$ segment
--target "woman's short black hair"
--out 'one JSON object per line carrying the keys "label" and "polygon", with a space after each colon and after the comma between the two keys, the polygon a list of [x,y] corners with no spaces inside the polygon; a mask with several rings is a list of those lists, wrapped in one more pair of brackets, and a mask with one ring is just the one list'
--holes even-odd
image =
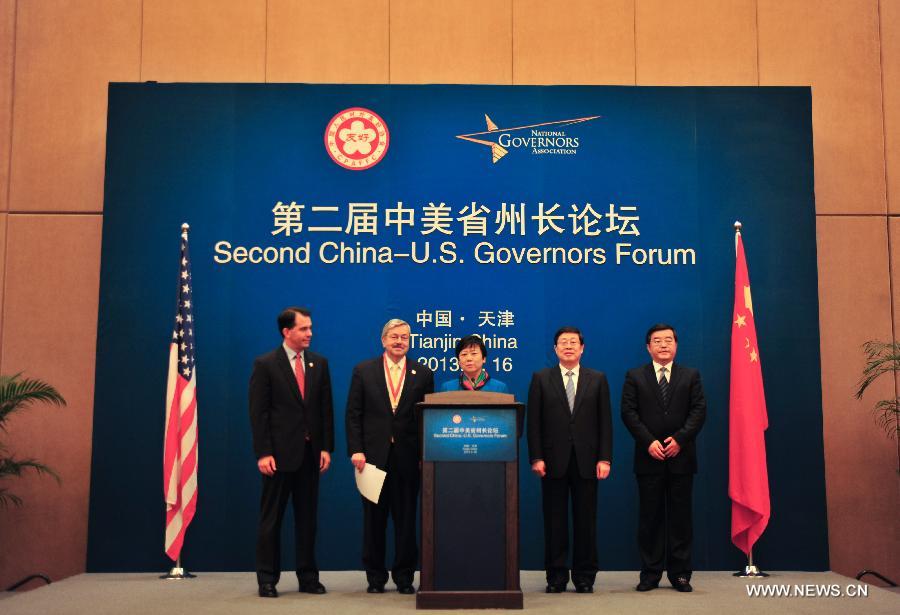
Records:
{"label": "woman's short black hair", "polygon": [[455,354],[458,359],[462,351],[466,348],[474,346],[478,347],[481,351],[483,357],[486,358],[487,356],[486,348],[481,337],[473,334],[461,338],[457,343],[455,347]]}

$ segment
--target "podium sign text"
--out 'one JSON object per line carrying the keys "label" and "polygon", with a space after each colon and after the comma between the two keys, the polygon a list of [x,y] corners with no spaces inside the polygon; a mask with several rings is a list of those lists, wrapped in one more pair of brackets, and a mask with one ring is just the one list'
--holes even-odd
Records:
{"label": "podium sign text", "polygon": [[424,414],[424,461],[515,461],[517,452],[516,423],[516,410],[512,409],[499,410],[474,407],[470,408],[433,409]]}

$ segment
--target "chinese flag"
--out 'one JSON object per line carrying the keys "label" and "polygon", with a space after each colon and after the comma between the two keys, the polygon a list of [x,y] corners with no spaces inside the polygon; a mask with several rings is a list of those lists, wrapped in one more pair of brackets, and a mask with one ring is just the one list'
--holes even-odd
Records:
{"label": "chinese flag", "polygon": [[767,526],[770,516],[770,505],[764,433],[768,425],[766,407],[748,271],[740,231],[736,235],[736,255],[735,288],[731,343],[731,370],[729,416],[729,496],[732,502],[731,538],[736,547],[748,554]]}

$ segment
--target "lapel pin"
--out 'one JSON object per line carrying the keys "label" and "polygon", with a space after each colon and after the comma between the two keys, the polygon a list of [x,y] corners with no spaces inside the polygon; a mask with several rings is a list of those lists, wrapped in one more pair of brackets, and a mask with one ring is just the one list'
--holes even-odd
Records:
{"label": "lapel pin", "polygon": [[313,362],[309,362],[307,366],[311,368],[314,367],[314,363]]}
{"label": "lapel pin", "polygon": [[413,368],[413,370],[411,370],[411,374],[414,375],[416,374],[416,372]]}

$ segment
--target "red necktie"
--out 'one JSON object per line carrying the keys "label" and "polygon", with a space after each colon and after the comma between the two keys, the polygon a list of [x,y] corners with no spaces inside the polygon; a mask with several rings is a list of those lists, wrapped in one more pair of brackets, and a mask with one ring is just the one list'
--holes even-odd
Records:
{"label": "red necktie", "polygon": [[303,367],[302,355],[297,353],[295,360],[295,374],[299,390],[301,397],[305,399],[305,375]]}

